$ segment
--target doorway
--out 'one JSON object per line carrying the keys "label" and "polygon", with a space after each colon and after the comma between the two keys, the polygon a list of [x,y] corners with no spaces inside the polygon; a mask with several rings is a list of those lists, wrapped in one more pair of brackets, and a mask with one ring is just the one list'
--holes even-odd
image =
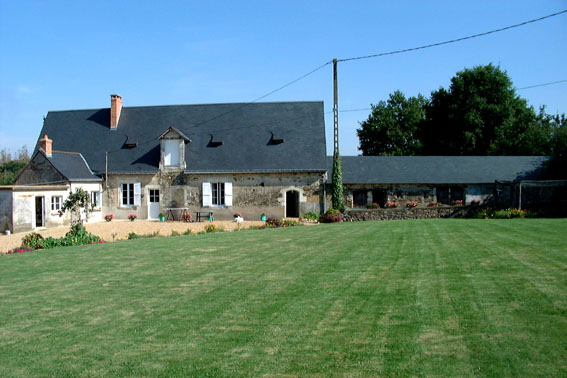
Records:
{"label": "doorway", "polygon": [[299,193],[300,192],[291,190],[286,192],[286,218],[298,218],[299,216]]}
{"label": "doorway", "polygon": [[159,189],[149,189],[148,192],[149,203],[148,214],[148,218],[151,219],[157,219],[159,218],[160,210],[160,194]]}
{"label": "doorway", "polygon": [[44,197],[42,196],[39,196],[35,197],[35,227],[44,227],[45,225],[44,212]]}

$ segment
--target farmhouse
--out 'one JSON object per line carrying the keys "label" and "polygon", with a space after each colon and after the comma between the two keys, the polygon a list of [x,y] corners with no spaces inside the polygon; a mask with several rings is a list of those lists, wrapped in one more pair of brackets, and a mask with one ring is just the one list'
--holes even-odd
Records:
{"label": "farmhouse", "polygon": [[[97,221],[110,212],[117,219],[126,219],[132,212],[142,219],[157,219],[160,213],[168,213],[178,218],[183,211],[189,214],[204,210],[213,211],[215,219],[232,219],[234,213],[241,213],[245,219],[259,219],[261,214],[276,217],[297,217],[309,211],[321,211],[324,200],[322,190],[326,176],[324,116],[322,102],[299,102],[123,107],[121,96],[111,95],[111,108],[48,112],[41,132],[42,136],[30,163],[18,177],[10,196],[25,187],[29,197],[25,205],[15,200],[14,211],[24,206],[28,215],[25,220],[18,216],[12,220],[14,231],[60,223],[55,205],[65,200],[68,190],[80,186],[91,192]],[[64,183],[65,188],[45,186]]]}

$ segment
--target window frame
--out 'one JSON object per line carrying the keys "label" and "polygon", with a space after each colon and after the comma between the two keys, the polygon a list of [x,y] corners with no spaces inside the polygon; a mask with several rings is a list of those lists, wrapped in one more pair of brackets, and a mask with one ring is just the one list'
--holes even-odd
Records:
{"label": "window frame", "polygon": [[63,199],[63,196],[57,195],[59,196],[51,196],[51,211],[61,211]]}
{"label": "window frame", "polygon": [[[120,187],[121,193],[120,201],[122,207],[131,207],[135,206],[134,184],[134,183],[130,182],[128,183],[122,183]],[[125,198],[127,201],[127,203],[125,203]],[[126,196],[125,193],[125,187],[126,189]]]}
{"label": "window frame", "polygon": [[212,206],[226,206],[225,186],[225,182],[213,182],[215,183],[211,183],[211,200]]}
{"label": "window frame", "polygon": [[94,209],[100,209],[102,204],[101,203],[101,192],[99,191],[91,191],[90,194],[90,200],[91,208]]}

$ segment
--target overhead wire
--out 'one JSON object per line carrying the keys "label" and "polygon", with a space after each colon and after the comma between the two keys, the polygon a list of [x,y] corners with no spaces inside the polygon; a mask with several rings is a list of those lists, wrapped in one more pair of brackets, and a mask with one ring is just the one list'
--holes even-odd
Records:
{"label": "overhead wire", "polygon": [[[431,44],[410,48],[363,56],[347,58],[337,59],[338,62],[345,62],[357,60],[374,58],[425,49],[472,39],[515,28],[540,21],[563,14],[567,13],[567,9],[548,15],[500,28],[459,38]],[[253,104],[300,81],[331,64],[333,59],[324,63],[312,70],[261,96],[251,101],[242,104],[208,119],[189,126],[193,127],[197,127],[217,119]],[[528,87],[518,88],[520,90],[559,83],[563,82],[567,80],[562,80],[554,82],[548,83]],[[251,126],[222,129],[215,130],[217,132],[243,128],[256,127],[265,127],[265,125]],[[363,108],[359,109],[339,110],[339,112],[349,112],[371,110],[371,108]],[[140,145],[156,142],[152,139],[138,144]],[[121,151],[122,149],[107,152],[114,152]],[[193,136],[197,133],[186,133]],[[332,113],[331,111],[324,114]]]}
{"label": "overhead wire", "polygon": [[492,30],[485,32],[454,39],[421,46],[387,52],[363,56],[339,59],[336,60],[339,62],[344,62],[365,59],[367,59],[409,52],[454,43],[466,40],[476,38],[503,31],[519,27],[540,21],[566,13],[567,13],[567,9],[561,11],[541,17],[516,24]]}

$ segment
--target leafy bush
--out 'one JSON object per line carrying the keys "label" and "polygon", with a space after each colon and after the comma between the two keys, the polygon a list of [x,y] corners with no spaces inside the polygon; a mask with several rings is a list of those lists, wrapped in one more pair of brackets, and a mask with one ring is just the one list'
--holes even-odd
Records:
{"label": "leafy bush", "polygon": [[106,214],[104,217],[104,219],[108,222],[112,221],[113,217],[114,218],[113,214]]}
{"label": "leafy bush", "polygon": [[205,225],[204,230],[207,233],[212,233],[218,231],[218,227],[213,223],[212,223]]}
{"label": "leafy bush", "polygon": [[97,236],[87,232],[86,230],[80,222],[73,222],[70,229],[63,238],[52,238],[54,237],[43,238],[40,234],[34,233],[27,234],[22,240],[21,248],[44,249],[48,249],[57,247],[79,245],[92,244],[104,242]]}
{"label": "leafy bush", "polygon": [[368,204],[367,207],[369,209],[378,209],[380,208],[379,204],[375,203],[371,203],[373,204]]}
{"label": "leafy bush", "polygon": [[299,221],[283,219],[275,218],[268,218],[266,221],[265,228],[269,228],[292,227],[300,225]]}
{"label": "leafy bush", "polygon": [[322,215],[320,219],[323,223],[330,223],[343,222],[343,214],[338,210],[334,209],[330,209]]}
{"label": "leafy bush", "polygon": [[44,240],[44,239],[40,234],[33,232],[31,233],[26,235],[22,238],[22,242],[21,247],[23,249],[29,248],[32,249],[39,249],[43,248]]}
{"label": "leafy bush", "polygon": [[192,234],[192,230],[191,229],[187,229],[184,233],[183,231],[183,235],[190,235]]}
{"label": "leafy bush", "polygon": [[320,217],[320,214],[313,212],[308,212],[302,217],[306,219],[318,221]]}
{"label": "leafy bush", "polygon": [[406,207],[408,208],[412,208],[417,207],[418,203],[417,201],[407,201],[406,203]]}
{"label": "leafy bush", "polygon": [[387,203],[386,201],[385,208],[396,208],[398,206],[396,202],[394,201],[388,201]]}
{"label": "leafy bush", "polygon": [[132,231],[133,232],[128,233],[127,239],[130,240],[138,239],[142,237],[141,236]]}

